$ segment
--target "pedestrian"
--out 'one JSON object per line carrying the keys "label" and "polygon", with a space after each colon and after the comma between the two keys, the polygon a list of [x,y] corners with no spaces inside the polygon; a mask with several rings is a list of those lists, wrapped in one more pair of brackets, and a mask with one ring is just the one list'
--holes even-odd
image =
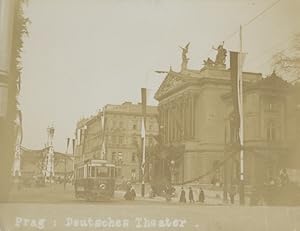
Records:
{"label": "pedestrian", "polygon": [[192,187],[189,187],[189,199],[190,203],[194,203],[195,201],[194,202],[194,197]]}
{"label": "pedestrian", "polygon": [[136,194],[135,188],[132,186],[130,190],[131,200],[135,200]]}
{"label": "pedestrian", "polygon": [[131,190],[132,186],[128,183],[127,182],[126,188],[126,192],[124,196],[125,200],[131,200],[132,198],[132,191]]}
{"label": "pedestrian", "polygon": [[179,202],[184,203],[186,203],[186,200],[185,191],[183,187],[181,189],[180,198]]}
{"label": "pedestrian", "polygon": [[287,171],[287,169],[282,169],[280,172],[280,177],[279,175],[281,182],[281,186],[284,186],[288,184],[289,182],[289,177]]}
{"label": "pedestrian", "polygon": [[234,201],[235,197],[234,199],[235,195],[235,188],[233,187],[231,187],[230,194],[230,198],[231,204],[234,204]]}
{"label": "pedestrian", "polygon": [[205,196],[204,192],[202,188],[200,188],[199,197],[199,202],[204,203],[205,197]]}

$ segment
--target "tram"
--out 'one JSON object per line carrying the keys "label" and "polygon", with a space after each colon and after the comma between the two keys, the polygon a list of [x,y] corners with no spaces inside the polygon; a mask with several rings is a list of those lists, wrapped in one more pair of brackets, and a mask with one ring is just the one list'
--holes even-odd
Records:
{"label": "tram", "polygon": [[113,198],[115,189],[116,169],[115,165],[109,163],[105,160],[98,160],[90,159],[75,165],[75,176],[74,180],[75,196],[77,198],[81,198],[85,199],[89,201],[104,200],[109,200]]}

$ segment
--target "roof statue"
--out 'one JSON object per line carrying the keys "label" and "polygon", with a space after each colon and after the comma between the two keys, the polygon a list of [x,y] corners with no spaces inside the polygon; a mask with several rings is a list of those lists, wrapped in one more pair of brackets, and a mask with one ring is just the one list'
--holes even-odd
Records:
{"label": "roof statue", "polygon": [[208,58],[207,60],[203,60],[203,65],[206,67],[213,67],[214,63],[214,61],[212,59]]}
{"label": "roof statue", "polygon": [[181,71],[184,70],[188,69],[187,68],[187,64],[189,59],[187,56],[188,51],[190,43],[190,41],[184,48],[180,46],[180,47],[182,50],[182,58]]}
{"label": "roof statue", "polygon": [[217,51],[216,59],[215,60],[214,64],[216,65],[225,66],[226,57],[227,53],[227,51],[228,50],[224,49],[223,45],[224,47],[224,41],[221,46],[220,44],[218,47],[218,48],[211,47],[213,48],[213,49]]}

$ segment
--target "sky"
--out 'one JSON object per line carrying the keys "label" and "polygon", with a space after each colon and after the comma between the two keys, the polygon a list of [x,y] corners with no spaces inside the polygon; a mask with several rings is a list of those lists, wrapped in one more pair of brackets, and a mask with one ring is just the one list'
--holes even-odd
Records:
{"label": "sky", "polygon": [[[204,59],[210,57],[214,60],[216,53],[211,46],[216,47],[224,41],[224,47],[229,50],[239,51],[239,28],[242,24],[242,37],[243,51],[247,53],[244,71],[260,72],[266,75],[272,73],[271,58],[277,52],[286,49],[295,34],[300,32],[300,1],[295,0],[232,0],[86,0],[29,0],[24,9],[25,15],[32,21],[28,26],[29,36],[24,38],[22,85],[20,97],[24,133],[23,146],[34,149],[43,148],[47,140],[47,127],[53,125],[55,129],[54,142],[54,150],[65,152],[67,137],[74,138],[76,124],[81,118],[93,115],[106,104],[120,104],[125,101],[140,102],[140,88],[144,87],[148,88],[148,104],[158,105],[153,96],[165,76],[154,72],[156,70],[168,71],[171,65],[174,71],[179,71],[181,62],[181,51],[180,47],[190,43],[188,68],[200,70]],[[274,6],[249,24],[247,23],[275,2]]]}

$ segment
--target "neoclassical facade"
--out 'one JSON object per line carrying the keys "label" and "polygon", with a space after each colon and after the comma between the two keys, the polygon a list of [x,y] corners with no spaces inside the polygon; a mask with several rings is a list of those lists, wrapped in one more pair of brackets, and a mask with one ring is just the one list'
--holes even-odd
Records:
{"label": "neoclassical facade", "polygon": [[[226,112],[226,106],[222,98],[223,95],[231,92],[230,71],[223,68],[205,68],[199,71],[193,70],[185,70],[178,73],[170,70],[165,79],[156,93],[155,97],[159,102],[159,109],[161,132],[164,145],[170,146],[181,147],[182,153],[179,157],[174,157],[175,165],[174,178],[174,182],[183,182],[194,179],[208,171],[219,161],[223,160],[224,154],[225,112]],[[244,73],[244,79],[247,81],[255,81],[262,77],[260,74],[252,73]],[[203,182],[210,182],[210,176],[202,178]]]}
{"label": "neoclassical facade", "polygon": [[[200,183],[210,183],[214,180],[224,181],[224,166],[226,166],[230,181],[238,182],[239,164],[239,156],[233,140],[234,132],[233,125],[231,118],[233,112],[231,71],[225,65],[208,60],[202,70],[192,70],[185,68],[178,72],[170,70],[154,96],[159,102],[158,108],[159,112],[160,133],[162,138],[162,145],[179,150],[165,156],[165,166],[170,169],[172,183],[180,183],[192,181],[200,177]],[[280,78],[274,73],[264,79],[260,73],[243,72],[244,92],[244,121],[245,151],[245,177],[248,184],[260,183],[277,174],[281,168],[290,168],[294,158],[299,160],[299,145],[295,141],[296,133],[299,137],[299,127],[297,134],[296,129],[299,124],[300,117],[296,116],[299,111],[299,87],[288,83]],[[225,164],[221,164],[228,156],[232,156]]]}

